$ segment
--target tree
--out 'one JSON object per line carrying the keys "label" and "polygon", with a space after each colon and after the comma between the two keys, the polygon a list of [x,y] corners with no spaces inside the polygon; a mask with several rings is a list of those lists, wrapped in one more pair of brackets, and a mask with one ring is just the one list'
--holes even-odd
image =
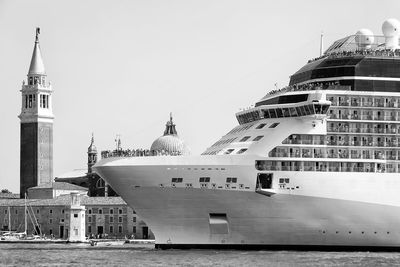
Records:
{"label": "tree", "polygon": [[2,188],[1,193],[13,193],[7,189],[3,189]]}

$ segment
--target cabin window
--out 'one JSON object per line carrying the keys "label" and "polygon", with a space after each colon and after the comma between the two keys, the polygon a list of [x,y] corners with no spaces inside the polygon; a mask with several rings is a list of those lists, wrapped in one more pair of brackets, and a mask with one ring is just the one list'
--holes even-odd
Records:
{"label": "cabin window", "polygon": [[226,178],[226,183],[237,183],[237,178],[235,177],[230,177]]}
{"label": "cabin window", "polygon": [[229,149],[224,153],[226,154],[230,154],[235,150],[233,149]]}
{"label": "cabin window", "polygon": [[247,152],[247,148],[243,148],[245,149],[240,149],[237,153],[237,154],[241,154],[245,152],[246,150]]}
{"label": "cabin window", "polygon": [[200,183],[209,183],[210,181],[210,177],[200,177],[199,180]]}
{"label": "cabin window", "polygon": [[248,140],[250,137],[251,136],[247,136],[243,137],[240,141],[240,142],[244,142]]}
{"label": "cabin window", "polygon": [[257,129],[261,129],[267,125],[264,123],[259,124],[256,128]]}
{"label": "cabin window", "polygon": [[172,178],[171,181],[173,183],[182,183],[183,182],[183,178]]}
{"label": "cabin window", "polygon": [[268,127],[270,128],[275,128],[280,124],[278,123],[273,123],[273,124]]}
{"label": "cabin window", "polygon": [[258,141],[262,139],[264,137],[262,136],[258,136],[254,138],[253,141]]}

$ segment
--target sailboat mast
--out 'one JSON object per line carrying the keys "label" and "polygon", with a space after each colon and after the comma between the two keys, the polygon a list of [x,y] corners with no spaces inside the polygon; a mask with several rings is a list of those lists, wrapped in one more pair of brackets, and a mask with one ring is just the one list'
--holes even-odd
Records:
{"label": "sailboat mast", "polygon": [[11,231],[11,218],[10,205],[8,208],[8,230]]}
{"label": "sailboat mast", "polygon": [[27,233],[27,216],[26,218],[27,210],[26,196],[26,192],[25,194],[25,198],[24,202],[25,206],[24,211],[25,209],[24,214],[24,231],[26,235]]}

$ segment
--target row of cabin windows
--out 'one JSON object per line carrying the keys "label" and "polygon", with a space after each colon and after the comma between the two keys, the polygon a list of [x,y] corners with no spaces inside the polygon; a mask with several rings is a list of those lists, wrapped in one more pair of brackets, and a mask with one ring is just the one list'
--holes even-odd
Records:
{"label": "row of cabin windows", "polygon": [[[247,151],[247,148],[243,148],[239,150],[238,150],[236,154],[242,154]],[[223,154],[230,154],[236,149],[227,149],[225,153]]]}
{"label": "row of cabin windows", "polygon": [[[227,177],[226,179],[226,183],[237,183],[237,178],[235,177]],[[199,180],[200,183],[209,183],[210,181],[210,177],[200,177]],[[171,179],[172,183],[181,183],[183,182],[183,178],[173,178]]]}
{"label": "row of cabin windows", "polygon": [[44,86],[45,82],[45,77],[43,76],[39,77],[41,76],[30,76],[29,79],[28,84],[29,82],[29,85],[39,84],[43,84]]}
{"label": "row of cabin windows", "polygon": [[[28,94],[30,95],[25,95],[25,108],[32,108],[36,102],[36,95],[34,94]],[[42,94],[38,95],[40,96],[39,101],[40,99],[40,108],[49,108],[49,95]]]}
{"label": "row of cabin windows", "polygon": [[[251,138],[251,136],[246,136],[242,138],[239,142],[245,142]],[[258,136],[256,137],[251,141],[258,141],[262,139],[264,137],[262,136]]]}
{"label": "row of cabin windows", "polygon": [[313,103],[315,104],[310,104],[296,107],[280,108],[263,109],[257,110],[242,114],[237,116],[237,119],[240,124],[243,124],[262,119],[276,118],[289,117],[295,117],[312,115],[317,114],[326,114],[329,108],[329,105],[322,104]]}

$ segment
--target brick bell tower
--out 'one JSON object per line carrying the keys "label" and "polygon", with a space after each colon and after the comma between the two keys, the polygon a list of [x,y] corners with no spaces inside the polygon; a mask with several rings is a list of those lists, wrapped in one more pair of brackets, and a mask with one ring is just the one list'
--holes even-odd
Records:
{"label": "brick bell tower", "polygon": [[52,110],[52,87],[46,80],[47,78],[40,50],[39,40],[40,28],[36,28],[36,37],[31,61],[27,77],[27,81],[23,81],[21,92],[22,96],[22,102],[21,113],[19,116],[21,125],[20,138],[20,195],[22,199],[28,188],[42,184],[51,182],[53,179],[53,122],[54,118]]}

